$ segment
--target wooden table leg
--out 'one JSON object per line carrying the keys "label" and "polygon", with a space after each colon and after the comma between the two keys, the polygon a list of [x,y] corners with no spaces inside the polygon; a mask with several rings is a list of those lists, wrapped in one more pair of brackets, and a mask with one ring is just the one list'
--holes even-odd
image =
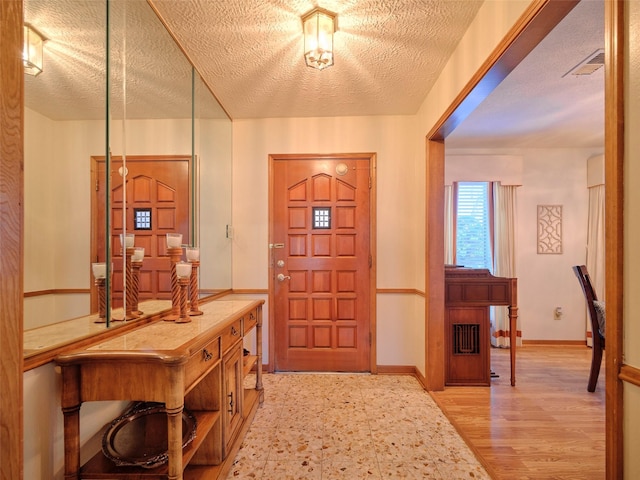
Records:
{"label": "wooden table leg", "polygon": [[80,410],[81,406],[79,390],[80,378],[80,367],[76,365],[61,368],[63,378],[61,404],[63,415],[64,447],[64,476],[65,480],[79,480],[80,464]]}
{"label": "wooden table leg", "polygon": [[510,356],[511,378],[511,385],[515,387],[516,381],[515,373],[516,365],[516,354],[517,332],[517,321],[518,313],[517,315],[518,307],[516,306],[509,306],[510,336]]}
{"label": "wooden table leg", "polygon": [[257,355],[256,372],[256,389],[258,393],[259,404],[262,405],[264,401],[264,390],[262,378],[262,313],[261,308],[258,312],[258,315],[256,327],[256,351]]}
{"label": "wooden table leg", "polygon": [[168,480],[183,480],[182,449],[182,420],[183,406],[180,407],[171,409],[167,408],[168,434]]}

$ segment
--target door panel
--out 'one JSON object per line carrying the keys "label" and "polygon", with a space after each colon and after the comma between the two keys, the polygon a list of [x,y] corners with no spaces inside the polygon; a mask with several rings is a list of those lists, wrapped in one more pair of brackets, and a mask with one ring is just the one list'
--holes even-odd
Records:
{"label": "door panel", "polygon": [[337,158],[297,158],[273,160],[271,229],[275,247],[271,250],[274,281],[275,370],[284,371],[370,371],[370,274],[369,263],[370,241],[370,189],[369,158],[355,157]]}
{"label": "door panel", "polygon": [[[145,256],[139,279],[139,300],[154,299],[171,299],[171,283],[170,260],[166,253],[166,233],[182,233],[184,245],[190,243],[189,235],[190,185],[190,156],[170,157],[127,157],[126,216],[126,232],[135,234],[135,246],[145,248]],[[112,295],[114,307],[122,306],[123,278],[120,235],[123,231],[123,208],[125,208],[123,178],[120,173],[123,161],[115,156],[112,160],[111,187],[112,192],[111,219],[111,251],[114,265]],[[96,261],[104,262],[105,256],[104,246],[105,230],[105,162],[100,158],[97,162],[96,197],[97,212],[94,216],[94,230],[97,234],[94,247]],[[140,215],[140,221],[136,222],[136,214]]]}

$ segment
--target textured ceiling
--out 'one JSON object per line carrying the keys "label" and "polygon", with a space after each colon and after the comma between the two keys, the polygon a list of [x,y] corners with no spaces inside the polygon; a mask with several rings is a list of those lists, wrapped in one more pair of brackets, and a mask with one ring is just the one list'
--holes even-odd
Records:
{"label": "textured ceiling", "polygon": [[[415,113],[482,3],[478,1],[446,0],[322,0],[319,5],[338,14],[338,31],[335,36],[335,66],[319,72],[304,65],[300,16],[316,5],[308,0],[150,0],[232,119],[249,118],[409,114]],[[549,36],[447,140],[448,147],[570,146],[574,147],[602,145],[603,141],[604,89],[602,68],[591,77],[562,77],[565,72],[604,43],[603,0],[583,0]],[[27,106],[49,117],[62,120],[104,118],[105,106],[105,0],[25,0],[25,18],[49,38],[45,46],[45,72],[36,78],[25,76]],[[144,0],[111,0],[112,66],[117,73],[110,86],[114,97],[127,85],[126,104],[111,102],[112,118],[151,118],[186,117],[190,116],[191,68]],[[222,108],[199,99],[199,115],[213,117],[225,116]],[[126,59],[124,55],[122,32],[126,32]],[[120,68],[124,61],[129,66],[125,72]]]}
{"label": "textured ceiling", "polygon": [[597,50],[604,48],[604,2],[600,0],[582,0],[563,20],[494,91],[478,108],[447,137],[447,148],[480,147],[539,147],[572,148],[577,147],[604,148],[604,67],[590,75],[574,76],[566,73]]}
{"label": "textured ceiling", "polygon": [[332,116],[405,114],[415,113],[481,5],[480,1],[452,0],[322,0],[320,6],[338,14],[338,30],[334,37],[335,66],[321,71],[306,67],[303,58],[302,15],[315,6],[311,0],[227,0],[223,1],[173,0],[153,0],[153,3],[206,79],[232,118]]}
{"label": "textured ceiling", "polygon": [[[25,21],[35,27],[46,37],[43,73],[36,77],[25,75],[25,106],[56,120],[104,119],[106,110],[106,39],[107,9],[105,0],[25,0]],[[192,66],[145,0],[111,1],[109,10],[110,80],[111,101],[109,106],[111,118],[187,118],[191,117]],[[226,114],[209,96],[209,100],[201,100],[207,96],[200,95],[198,115],[210,118],[226,118]],[[202,83],[197,83],[196,92],[206,90]],[[122,94],[126,84],[126,96]]]}

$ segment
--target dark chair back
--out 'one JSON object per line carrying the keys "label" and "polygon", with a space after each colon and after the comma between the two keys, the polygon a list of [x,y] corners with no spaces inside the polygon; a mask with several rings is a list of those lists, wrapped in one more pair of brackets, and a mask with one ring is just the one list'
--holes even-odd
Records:
{"label": "dark chair back", "polygon": [[589,274],[585,265],[580,265],[571,267],[577,277],[585,297],[591,325],[593,345],[592,360],[591,371],[588,384],[588,391],[593,392],[597,382],[602,356],[602,352],[605,347],[605,339],[604,332],[601,332],[598,316],[594,302],[598,300],[595,292],[593,288]]}

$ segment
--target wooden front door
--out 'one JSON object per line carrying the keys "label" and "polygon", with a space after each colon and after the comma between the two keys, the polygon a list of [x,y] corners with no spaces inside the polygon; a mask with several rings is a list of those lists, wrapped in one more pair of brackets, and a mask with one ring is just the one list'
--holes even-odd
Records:
{"label": "wooden front door", "polygon": [[342,156],[272,156],[270,229],[271,235],[271,283],[274,313],[274,366],[276,371],[340,371],[361,372],[370,370],[371,329],[370,324],[370,155],[346,155]]}
{"label": "wooden front door", "polygon": [[[123,208],[126,208],[126,232],[135,234],[135,246],[145,248],[145,256],[140,273],[139,302],[148,299],[171,299],[171,283],[170,260],[166,253],[166,233],[183,233],[183,244],[190,244],[190,156],[151,156],[147,157],[126,157],[126,206],[124,201],[122,158],[112,156],[111,169],[111,251],[114,269],[112,288],[113,307],[123,306],[123,259],[121,253],[120,235],[124,230]],[[95,158],[96,186],[94,223],[93,258],[98,262],[105,262],[105,163],[104,158]],[[92,295],[92,308],[96,310],[95,295]]]}

